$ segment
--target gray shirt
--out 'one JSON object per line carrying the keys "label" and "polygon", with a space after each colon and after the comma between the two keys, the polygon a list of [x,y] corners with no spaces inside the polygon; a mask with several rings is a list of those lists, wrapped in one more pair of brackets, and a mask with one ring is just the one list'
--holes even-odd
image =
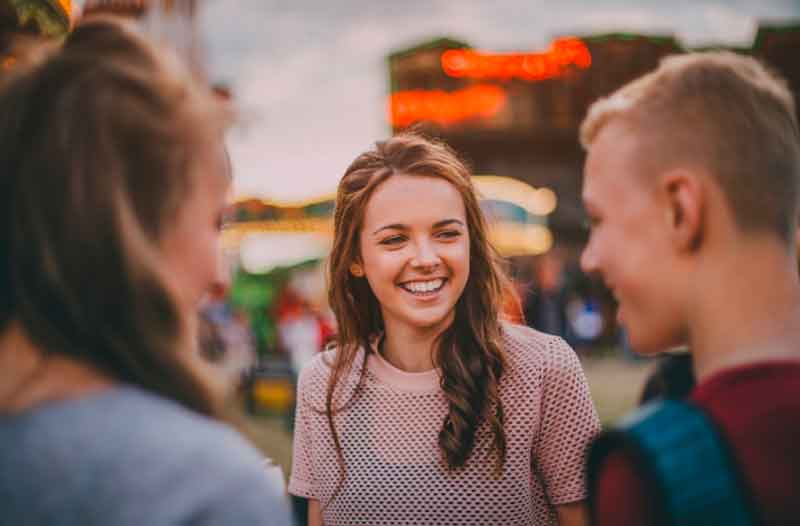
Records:
{"label": "gray shirt", "polygon": [[188,410],[176,403],[127,385],[81,399],[47,404],[22,414],[0,417],[0,525],[104,525],[265,525],[288,526],[291,522],[288,501],[281,489],[272,484],[263,468],[263,457],[231,428]]}

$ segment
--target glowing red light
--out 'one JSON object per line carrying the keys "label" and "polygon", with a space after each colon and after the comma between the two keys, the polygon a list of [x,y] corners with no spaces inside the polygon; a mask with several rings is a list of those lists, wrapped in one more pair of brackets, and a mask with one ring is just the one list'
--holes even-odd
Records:
{"label": "glowing red light", "polygon": [[415,122],[424,121],[434,122],[443,125],[447,125],[473,118],[489,118],[497,114],[506,102],[507,95],[504,89],[499,86],[486,84],[478,84],[464,89],[452,92],[446,92],[442,90],[412,90],[393,93],[390,97],[389,104],[389,114],[392,125],[396,127],[405,127]]}
{"label": "glowing red light", "polygon": [[461,78],[510,80],[515,79],[534,81],[553,78],[563,75],[570,65],[582,69],[590,67],[592,61],[590,53],[584,42],[575,37],[556,39],[549,50],[543,53],[511,54],[489,54],[468,49],[448,50],[441,55],[441,64],[444,72],[451,77]]}

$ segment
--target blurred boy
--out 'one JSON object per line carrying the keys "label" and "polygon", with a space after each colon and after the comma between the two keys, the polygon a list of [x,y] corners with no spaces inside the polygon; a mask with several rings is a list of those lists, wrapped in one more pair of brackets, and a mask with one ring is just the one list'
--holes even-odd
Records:
{"label": "blurred boy", "polygon": [[[581,129],[581,139],[587,151],[583,197],[593,230],[581,261],[585,271],[599,273],[619,301],[618,321],[627,329],[632,347],[641,354],[654,354],[685,343],[692,351],[698,384],[688,398],[712,420],[732,458],[736,478],[757,520],[766,524],[793,524],[800,495],[800,346],[800,289],[796,258],[800,149],[794,102],[785,84],[752,59],[730,53],[706,53],[669,57],[659,68],[593,105]],[[596,525],[658,524],[663,517],[657,488],[633,452],[621,447],[604,458],[591,490]]]}

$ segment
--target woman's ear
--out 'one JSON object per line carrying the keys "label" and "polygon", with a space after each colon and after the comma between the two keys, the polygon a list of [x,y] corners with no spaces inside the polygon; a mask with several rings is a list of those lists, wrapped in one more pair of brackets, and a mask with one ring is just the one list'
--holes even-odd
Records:
{"label": "woman's ear", "polygon": [[661,184],[663,192],[665,205],[665,218],[667,231],[677,247],[681,251],[695,251],[702,243],[705,226],[706,190],[704,184],[706,179],[700,174],[692,170],[680,169],[669,172],[662,177]]}
{"label": "woman's ear", "polygon": [[351,274],[355,277],[362,277],[364,276],[364,272],[363,268],[361,264],[357,262],[355,262],[350,265],[349,269]]}

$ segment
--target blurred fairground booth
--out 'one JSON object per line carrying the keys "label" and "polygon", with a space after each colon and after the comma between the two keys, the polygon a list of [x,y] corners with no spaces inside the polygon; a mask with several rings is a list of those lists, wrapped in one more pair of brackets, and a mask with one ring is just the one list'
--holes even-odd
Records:
{"label": "blurred fairground booth", "polygon": [[[410,126],[420,126],[443,138],[470,161],[476,173],[512,178],[538,188],[552,189],[558,199],[558,205],[548,219],[556,247],[578,250],[585,242],[584,215],[580,202],[580,186],[584,154],[578,140],[578,128],[590,104],[631,80],[655,68],[662,56],[690,51],[671,35],[612,34],[555,37],[547,49],[515,52],[497,52],[474,49],[467,43],[447,38],[436,39],[388,56],[390,94],[388,99],[389,121],[395,133]],[[762,59],[788,79],[796,97],[800,92],[800,21],[782,26],[763,25],[759,27],[752,47],[729,49]]]}

